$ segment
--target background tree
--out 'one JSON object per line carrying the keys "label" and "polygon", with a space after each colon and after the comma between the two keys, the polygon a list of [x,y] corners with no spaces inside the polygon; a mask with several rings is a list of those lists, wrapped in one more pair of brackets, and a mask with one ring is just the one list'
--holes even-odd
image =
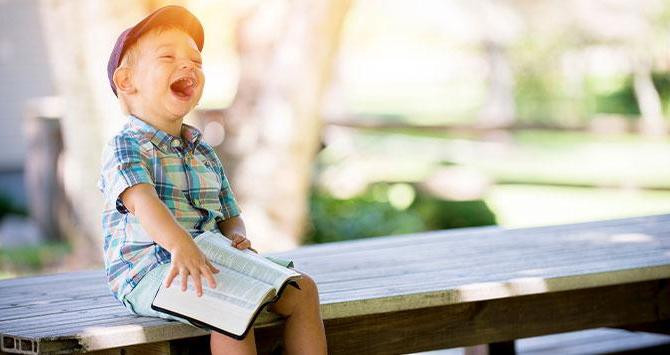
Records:
{"label": "background tree", "polygon": [[[241,69],[238,93],[226,116],[227,138],[220,151],[241,205],[251,238],[259,250],[284,249],[297,244],[306,217],[311,165],[319,143],[320,122],[318,113],[320,100],[330,69],[349,1],[277,1],[259,3],[245,8],[247,2],[228,2],[221,7],[240,5],[241,16],[237,30]],[[60,213],[62,234],[72,243],[73,252],[65,268],[99,265],[101,258],[102,236],[100,221],[102,198],[96,186],[103,143],[123,124],[118,106],[111,92],[105,72],[110,47],[119,33],[166,2],[162,1],[68,1],[42,0],[40,6],[55,84],[63,100],[62,126],[64,149],[59,165],[65,192],[70,208]],[[188,0],[178,3],[188,7]]]}
{"label": "background tree", "polygon": [[236,29],[236,37],[241,66],[238,90],[232,105],[225,112],[226,138],[219,150],[243,213],[250,238],[261,250],[287,249],[299,244],[308,211],[308,197],[313,159],[319,147],[321,126],[319,111],[322,96],[330,75],[344,20],[351,1],[333,0],[301,1],[265,1],[243,10]]}
{"label": "background tree", "polygon": [[106,64],[111,50],[110,43],[114,43],[118,34],[147,13],[151,4],[147,1],[69,1],[41,0],[40,7],[55,85],[63,102],[61,125],[63,134],[64,150],[59,162],[59,171],[69,206],[68,210],[59,211],[62,234],[72,243],[73,251],[65,267],[83,267],[99,264],[102,254],[102,234],[100,220],[102,197],[96,185],[99,173],[100,157],[103,145],[111,131],[120,124],[119,110],[111,92],[106,74]]}

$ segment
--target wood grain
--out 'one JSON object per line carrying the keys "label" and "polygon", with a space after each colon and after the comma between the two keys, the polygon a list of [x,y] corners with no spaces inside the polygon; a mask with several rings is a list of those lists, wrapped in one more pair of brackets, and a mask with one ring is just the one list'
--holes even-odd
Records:
{"label": "wood grain", "polygon": [[[670,304],[651,296],[656,292],[670,294],[664,283],[670,276],[670,214],[565,225],[508,230],[497,227],[470,228],[375,238],[302,247],[289,252],[269,254],[294,259],[297,269],[311,275],[319,287],[322,314],[328,329],[329,345],[351,351],[356,346],[382,353],[394,346],[406,346],[409,352],[428,348],[469,345],[510,340],[521,335],[546,334],[564,329],[582,329],[606,323],[613,326],[659,321],[670,317]],[[87,350],[119,349],[137,344],[168,342],[206,336],[207,332],[176,322],[132,315],[110,294],[103,269],[5,280],[0,280],[0,334],[35,340],[43,347],[72,346],[72,341]],[[277,328],[284,324],[268,311],[256,323],[256,333],[276,335],[263,337],[271,343],[258,345],[270,350],[276,341]],[[550,326],[540,318],[543,310],[549,314],[565,314],[565,318],[555,319],[559,324]],[[371,344],[372,335],[390,332],[392,340]],[[556,301],[582,310],[576,314],[557,309]],[[643,295],[658,315],[652,317],[639,301]],[[459,331],[455,325],[461,322],[477,333],[478,337]],[[619,293],[614,300],[600,293],[601,300],[593,296],[604,289]],[[448,331],[448,336],[426,336],[431,333],[427,327]],[[501,307],[499,316],[488,315],[486,309]],[[588,319],[576,320],[577,314],[588,315]],[[622,295],[627,288],[632,297],[626,298]],[[427,333],[418,333],[406,327],[415,328]]]}

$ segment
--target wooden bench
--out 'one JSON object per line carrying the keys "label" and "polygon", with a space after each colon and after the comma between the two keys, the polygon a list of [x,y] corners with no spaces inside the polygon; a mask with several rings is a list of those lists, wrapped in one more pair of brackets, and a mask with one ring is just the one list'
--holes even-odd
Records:
{"label": "wooden bench", "polygon": [[[308,273],[316,280],[320,290],[321,308],[327,332],[329,351],[333,354],[378,354],[412,352],[493,343],[492,349],[513,352],[513,339],[598,327],[620,327],[667,332],[670,319],[670,214],[576,224],[508,230],[497,227],[468,228],[307,246],[288,252],[273,254],[294,258],[297,268]],[[159,353],[200,353],[209,349],[206,331],[180,323],[130,315],[108,292],[103,271],[98,270],[0,280],[0,331],[3,352],[64,353],[76,351],[97,351],[101,354]],[[257,321],[255,330],[259,353],[268,353],[280,338],[282,321],[265,311]]]}

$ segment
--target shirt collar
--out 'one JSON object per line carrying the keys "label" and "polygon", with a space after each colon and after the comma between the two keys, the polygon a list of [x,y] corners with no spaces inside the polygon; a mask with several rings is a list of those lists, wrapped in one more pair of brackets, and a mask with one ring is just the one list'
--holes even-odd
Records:
{"label": "shirt collar", "polygon": [[182,137],[176,137],[164,131],[157,128],[135,116],[129,114],[129,122],[130,128],[146,137],[150,141],[160,150],[164,153],[170,152],[172,148],[178,148],[183,147],[182,142],[184,140],[186,141],[188,150],[194,150],[201,140],[202,134],[198,129],[188,124],[182,123],[182,130],[181,128]]}

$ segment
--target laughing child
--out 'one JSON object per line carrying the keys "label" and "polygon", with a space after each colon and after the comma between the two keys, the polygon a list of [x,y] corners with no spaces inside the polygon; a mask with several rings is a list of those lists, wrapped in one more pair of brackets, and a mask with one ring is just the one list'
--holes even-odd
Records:
{"label": "laughing child", "polygon": [[[196,128],[183,123],[183,119],[198,103],[205,83],[201,56],[204,40],[204,31],[198,19],[186,9],[178,6],[168,6],[159,9],[119,35],[107,67],[110,84],[127,119],[125,126],[108,143],[103,154],[101,175],[99,185],[105,199],[103,218],[105,266],[110,289],[116,298],[133,314],[171,319],[189,324],[188,320],[150,309],[153,298],[162,282],[168,288],[178,274],[181,281],[181,290],[186,291],[189,276],[199,297],[203,287],[217,287],[213,274],[220,272],[207,259],[193,240],[199,233],[214,232],[219,237],[227,236],[239,250],[251,247],[240,212],[220,161],[211,146],[201,139],[202,135]],[[302,272],[303,277],[298,282],[300,289],[289,287],[269,310],[285,318],[284,341],[286,353],[326,354],[326,343],[323,323],[320,314],[318,289],[312,278]],[[230,353],[256,354],[253,330],[241,341],[212,330],[210,345],[212,354]]]}

